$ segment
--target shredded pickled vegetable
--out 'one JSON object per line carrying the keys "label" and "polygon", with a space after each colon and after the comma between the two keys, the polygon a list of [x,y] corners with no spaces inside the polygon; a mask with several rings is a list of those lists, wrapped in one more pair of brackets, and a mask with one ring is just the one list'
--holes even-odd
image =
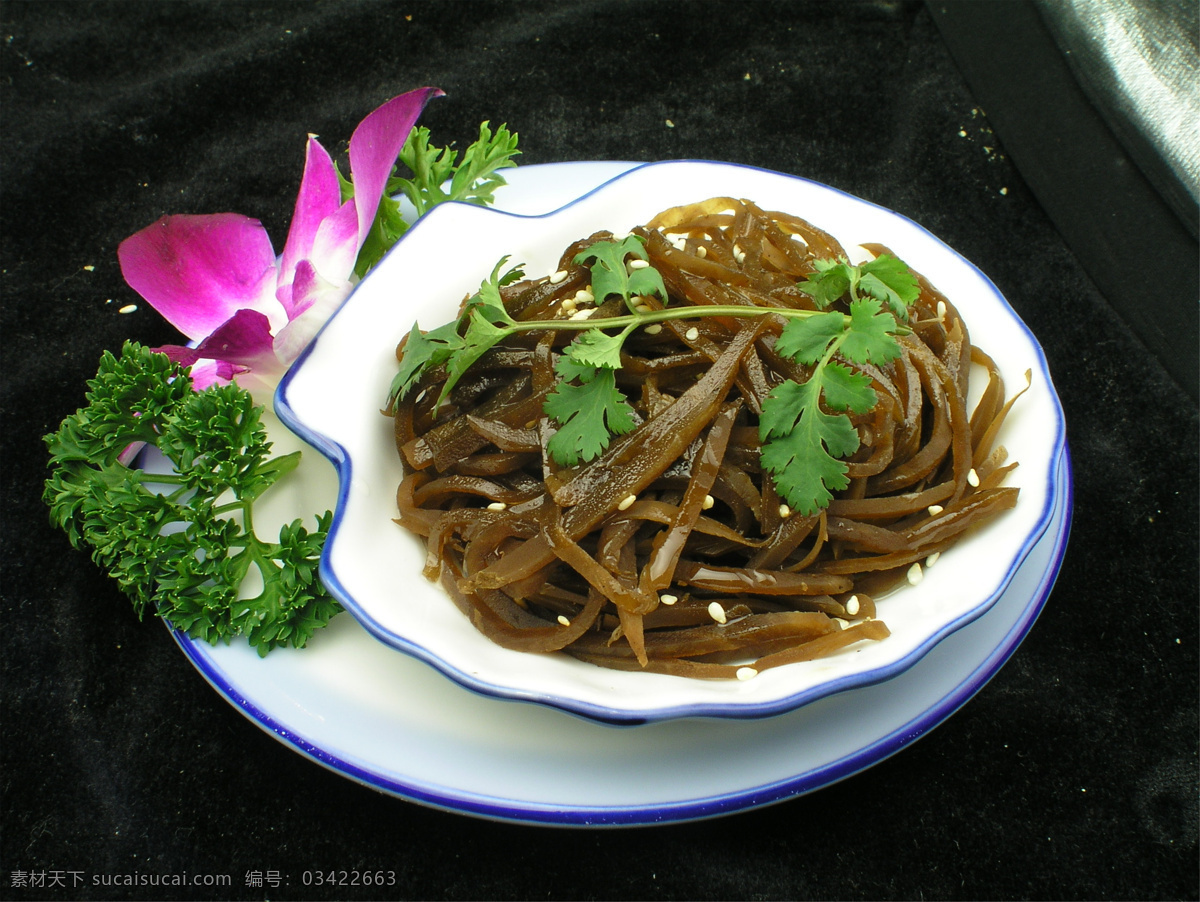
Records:
{"label": "shredded pickled vegetable", "polygon": [[[876,598],[905,581],[911,570],[1015,505],[1019,489],[1000,484],[1013,468],[995,437],[1010,407],[1001,375],[991,358],[972,344],[956,308],[927,279],[916,273],[919,289],[896,359],[884,365],[846,364],[869,379],[878,401],[867,413],[851,416],[860,447],[846,462],[848,486],[809,516],[791,512],[760,462],[759,418],[769,391],[786,381],[804,382],[812,370],[775,351],[785,319],[775,314],[695,316],[633,330],[624,342],[614,384],[632,410],[632,427],[588,461],[564,467],[547,448],[560,424],[546,413],[547,398],[559,383],[555,364],[576,333],[532,329],[509,336],[476,359],[439,404],[448,368],[431,366],[403,397],[393,400],[395,440],[407,472],[397,491],[398,523],[426,540],[425,576],[440,581],[477,629],[504,647],[537,653],[560,652],[600,666],[709,678],[746,678],[765,669],[824,656],[859,642],[883,640],[890,632],[877,615]],[[818,261],[848,256],[832,236],[800,218],[727,197],[667,210],[635,230],[668,292],[668,308],[726,306],[813,310],[813,299],[798,287]],[[575,257],[608,232],[578,240],[564,251],[556,275],[504,285],[499,292],[508,315],[518,323],[555,322],[595,305],[594,320],[623,314],[627,303],[620,295],[586,302],[592,272]],[[986,371],[987,382],[973,411],[966,404],[972,363]],[[876,258],[890,251],[881,245],[862,245]]]}

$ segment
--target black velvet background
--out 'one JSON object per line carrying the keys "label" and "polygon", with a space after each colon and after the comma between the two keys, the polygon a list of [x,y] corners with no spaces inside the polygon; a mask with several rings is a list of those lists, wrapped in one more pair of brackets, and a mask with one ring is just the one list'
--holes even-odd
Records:
{"label": "black velvet background", "polygon": [[[938,30],[938,10],[919,3],[576,3],[3,3],[0,36],[0,282],[3,312],[3,816],[0,898],[164,898],[164,890],[14,887],[13,873],[217,873],[233,875],[232,889],[180,891],[179,898],[1083,898],[1195,898],[1197,894],[1197,386],[1180,384],[1128,326],[1127,298],[1099,289],[1029,187]],[[153,345],[177,338],[144,302],[134,314],[114,256],[118,241],[167,212],[240,212],[260,218],[280,246],[288,224],[309,131],[341,150],[356,122],[385,98],[426,83],[447,91],[422,117],[438,141],[468,143],[485,117],[520,131],[525,160],[706,158],[752,164],[813,178],[896,210],[923,224],[989,274],[1044,345],[1067,415],[1077,491],[1074,530],[1058,584],[1032,634],[997,677],[943,726],[873,769],[804,798],[710,822],[631,830],[572,831],[494,824],[422,808],[364,789],[311,763],[255,728],[207,686],[157,622],[139,623],[115,587],[48,525],[40,495],[46,460],[40,437],[78,406],[101,352],[131,337]],[[393,869],[399,881],[391,890],[305,890],[299,875],[311,869]],[[245,872],[273,869],[291,882],[275,890],[245,887]],[[1195,284],[1162,305],[1194,325]],[[1089,170],[1059,159],[1062,179]],[[1194,354],[1198,338],[1184,326],[1182,347]],[[1147,269],[1185,267],[1193,261],[1165,259]]]}

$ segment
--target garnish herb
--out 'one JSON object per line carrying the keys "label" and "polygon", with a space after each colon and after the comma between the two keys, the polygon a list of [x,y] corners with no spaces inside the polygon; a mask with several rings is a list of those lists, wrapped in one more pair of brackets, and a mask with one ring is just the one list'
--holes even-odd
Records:
{"label": "garnish herb", "polygon": [[904,322],[908,319],[908,307],[919,297],[919,288],[916,278],[902,261],[893,256],[885,254],[856,266],[850,265],[845,259],[813,261],[817,272],[810,274],[805,281],[798,284],[800,289],[811,296],[819,307],[825,308],[848,293],[851,300],[857,300],[860,292],[887,304],[894,315]]}
{"label": "garnish herb", "polygon": [[[565,466],[574,466],[583,461],[594,459],[608,447],[612,436],[626,434],[636,426],[633,410],[616,387],[615,367],[587,365],[568,354],[559,357],[554,369],[562,380],[547,397],[544,407],[545,413],[559,424],[559,428],[549,440],[547,447],[553,459]],[[589,332],[577,338],[572,347],[585,337]]]}
{"label": "garnish herb", "polygon": [[788,322],[775,345],[778,352],[814,368],[807,382],[786,381],[771,390],[764,401],[759,425],[762,466],[772,474],[777,490],[793,511],[807,516],[827,506],[832,499],[831,491],[847,488],[847,465],[839,459],[853,454],[860,445],[859,435],[845,411],[863,415],[878,403],[869,377],[832,360],[838,351],[853,363],[883,363],[899,357],[900,347],[892,336],[898,330],[894,316],[881,311],[880,302],[872,298],[851,301],[849,317],[833,312]]}
{"label": "garnish herb", "polygon": [[657,295],[666,304],[668,295],[660,274],[653,268],[648,266],[630,269],[626,265],[626,257],[632,255],[636,260],[649,261],[644,240],[637,236],[630,235],[619,241],[599,241],[577,254],[574,259],[576,265],[594,261],[591,267],[593,294],[597,300],[602,300],[613,294],[620,295],[633,312],[633,297],[644,295]]}
{"label": "garnish herb", "polygon": [[[480,124],[479,138],[466,148],[459,163],[459,153],[449,147],[439,148],[429,144],[429,128],[419,126],[412,129],[399,155],[399,161],[411,171],[411,178],[393,175],[388,181],[377,211],[375,222],[356,262],[355,272],[361,278],[408,229],[395,196],[401,193],[411,202],[420,216],[439,203],[454,200],[483,206],[493,204],[495,191],[507,183],[499,170],[516,167],[515,157],[519,155],[518,136],[502,125],[493,132],[487,120]],[[343,179],[343,201],[352,194],[352,185]]]}
{"label": "garnish herb", "polygon": [[[834,359],[838,357],[854,365],[884,364],[898,357],[901,349],[894,336],[907,332],[908,308],[920,294],[916,278],[898,258],[887,254],[854,267],[845,260],[815,260],[815,271],[797,286],[813,298],[820,311],[719,305],[652,310],[635,299],[654,294],[667,303],[667,293],[660,274],[650,266],[627,267],[626,257],[647,261],[643,238],[632,235],[620,241],[598,241],[574,257],[577,264],[591,262],[592,292],[598,305],[613,294],[622,297],[630,313],[605,318],[513,321],[503,306],[498,289],[511,278],[498,275],[507,258],[502,259],[456,321],[424,334],[414,323],[388,401],[403,398],[429,368],[445,365],[448,374],[439,404],[470,366],[499,341],[520,331],[580,331],[554,364],[560,381],[548,396],[543,410],[559,427],[547,445],[551,457],[563,467],[596,459],[615,437],[635,428],[634,413],[614,383],[623,342],[637,328],[665,321],[713,316],[738,317],[777,315],[788,319],[774,350],[812,369],[808,380],[777,385],[765,398],[759,423],[763,467],[771,473],[777,490],[794,512],[807,515],[828,506],[834,492],[848,486],[846,458],[856,452],[861,441],[848,413],[865,414],[878,402],[869,377]],[[848,312],[821,311],[846,298]]]}
{"label": "garnish herb", "polygon": [[[341,608],[318,580],[318,561],[332,517],[329,511],[316,518],[316,530],[308,531],[299,519],[281,528],[277,543],[260,539],[253,526],[254,501],[299,463],[299,452],[272,457],[260,411],[248,391],[231,384],[194,392],[186,369],[136,343],[127,341],[119,358],[105,351],[96,377],[88,382],[87,405],[63,421],[58,431],[45,437],[52,471],[44,492],[52,523],[64,529],[75,548],[91,547],[93,560],[119,582],[141,617],[148,608],[191,636],[215,643],[243,634],[262,656],[276,646],[300,647]],[[173,466],[172,473],[151,473],[125,466],[119,457],[136,442],[155,446]],[[263,587],[253,598],[239,598],[239,590],[254,567]]]}
{"label": "garnish herb", "polygon": [[403,398],[427,369],[445,364],[449,373],[438,400],[439,406],[469,367],[492,346],[515,331],[518,326],[509,315],[500,296],[500,288],[523,277],[521,266],[512,267],[502,275],[500,271],[509,258],[505,256],[497,263],[489,277],[481,285],[480,290],[465,303],[458,319],[428,333],[422,333],[415,323],[405,344],[402,363],[389,391],[389,406],[396,397]]}

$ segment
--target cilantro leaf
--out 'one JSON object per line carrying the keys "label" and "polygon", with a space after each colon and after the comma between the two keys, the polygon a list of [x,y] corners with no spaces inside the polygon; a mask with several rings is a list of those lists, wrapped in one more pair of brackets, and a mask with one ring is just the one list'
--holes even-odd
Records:
{"label": "cilantro leaf", "polygon": [[652,266],[628,271],[625,262],[626,257],[632,254],[637,260],[648,260],[644,239],[631,234],[620,241],[597,241],[577,254],[574,259],[575,264],[583,264],[593,260],[591,268],[593,294],[599,304],[612,294],[620,295],[628,304],[635,295],[656,295],[666,303],[668,295],[660,274]]}
{"label": "cilantro leaf", "polygon": [[584,366],[617,369],[621,367],[620,353],[624,340],[631,330],[628,328],[619,334],[611,336],[598,329],[590,329],[579,334],[566,350],[567,358]]}
{"label": "cilantro leaf", "polygon": [[[876,405],[878,399],[868,376],[855,372],[840,364],[831,362],[823,368],[821,385],[826,405],[836,411],[850,411],[857,414],[864,414]],[[857,440],[855,446],[850,453],[857,449]]]}
{"label": "cilantro leaf", "polygon": [[861,274],[857,286],[866,294],[888,304],[894,314],[902,320],[908,320],[908,307],[918,299],[920,292],[919,284],[915,276],[899,258],[884,253],[873,260],[861,264],[858,268]]}
{"label": "cilantro leaf", "polygon": [[817,270],[809,275],[804,282],[798,283],[798,287],[812,297],[818,308],[824,309],[841,298],[849,290],[855,278],[854,268],[844,261],[817,260],[813,263]]}
{"label": "cilantro leaf", "polygon": [[513,321],[504,305],[500,292],[501,287],[519,280],[524,276],[523,268],[519,265],[512,267],[501,276],[500,271],[509,258],[507,254],[498,261],[488,278],[482,282],[479,291],[467,301],[464,307],[464,313],[469,313],[473,310],[478,310],[493,324],[511,324]]}
{"label": "cilantro leaf", "polygon": [[[216,643],[243,634],[262,654],[279,645],[303,646],[311,635],[341,609],[317,578],[317,563],[332,518],[329,511],[317,518],[317,528],[310,532],[297,521],[281,529],[278,543],[262,539],[252,528],[253,503],[298,462],[298,454],[272,456],[259,408],[246,391],[232,384],[194,393],[185,369],[134,342],[127,342],[119,359],[107,353],[89,387],[86,406],[64,420],[57,432],[45,437],[52,469],[43,493],[53,524],[62,528],[75,548],[87,549],[130,598],[139,616],[150,609],[193,637]],[[131,440],[154,445],[172,467],[170,472],[152,474],[124,466],[117,458]],[[263,587],[254,598],[240,598],[240,588],[253,567]]]}
{"label": "cilantro leaf", "polygon": [[908,306],[918,299],[920,291],[917,279],[903,262],[893,255],[885,254],[857,266],[850,265],[846,260],[814,260],[815,271],[797,286],[811,296],[818,307],[824,309],[849,293],[851,301],[857,300],[860,292],[887,304],[894,315],[903,321],[908,319]]}
{"label": "cilantro leaf", "polygon": [[[828,506],[833,492],[846,488],[848,467],[839,459],[854,453],[859,447],[858,434],[845,411],[863,415],[878,402],[869,377],[832,360],[836,353],[857,364],[886,363],[900,355],[900,347],[893,335],[900,329],[893,314],[882,310],[883,302],[873,297],[851,299],[848,315],[832,312],[788,320],[777,341],[774,349],[814,369],[805,383],[787,382],[771,390],[764,401],[760,420],[761,464],[773,477],[777,489],[792,509],[806,515]],[[857,275],[836,262],[818,260],[818,290],[835,291],[844,275],[852,283]]]}
{"label": "cilantro leaf", "polygon": [[841,313],[834,312],[804,318],[790,319],[785,325],[775,345],[775,350],[779,353],[792,358],[803,364],[813,365],[820,359],[831,341],[843,334],[845,318]]}
{"label": "cilantro leaf", "polygon": [[481,310],[475,309],[469,313],[467,330],[462,340],[462,345],[447,360],[447,378],[443,385],[437,402],[439,406],[447,397],[469,367],[493,346],[508,335],[509,331],[500,326],[495,325],[487,319]]}
{"label": "cilantro leaf", "polygon": [[825,382],[819,375],[804,383],[786,382],[769,392],[760,423],[760,435],[762,439],[761,464],[773,476],[777,490],[793,510],[803,515],[809,515],[826,506],[832,499],[831,491],[844,490],[848,485],[846,464],[836,459],[853,453],[859,446],[859,435],[847,417],[822,411],[818,400]]}
{"label": "cilantro leaf", "polygon": [[519,155],[517,135],[509,131],[506,125],[501,125],[493,134],[487,120],[481,123],[478,139],[468,147],[461,162],[454,173],[448,199],[462,201],[478,205],[489,205],[493,202],[495,189],[508,184],[498,170],[517,166],[512,157]]}
{"label": "cilantro leaf", "polygon": [[456,351],[463,347],[464,341],[457,331],[457,322],[450,322],[428,333],[423,333],[415,323],[405,343],[398,373],[394,378],[390,388],[388,402],[389,406],[398,398],[404,398],[428,368],[441,365]]}
{"label": "cilantro leaf", "polygon": [[841,352],[849,359],[857,363],[885,363],[899,356],[900,348],[893,336],[897,329],[897,323],[893,316],[881,310],[880,302],[873,299],[861,299],[850,303],[850,316],[845,337],[840,347]]}
{"label": "cilantro leaf", "polygon": [[614,370],[607,368],[592,368],[589,374],[585,368],[579,368],[580,384],[561,381],[547,397],[544,406],[545,413],[559,424],[559,428],[549,441],[547,447],[553,459],[567,467],[596,458],[609,446],[612,435],[622,435],[632,430],[636,424],[632,409],[616,387]]}
{"label": "cilantro leaf", "polygon": [[[509,333],[504,327],[514,322],[505,307],[499,289],[523,277],[521,266],[514,266],[501,276],[500,270],[509,258],[505,256],[496,264],[488,278],[482,282],[479,291],[465,302],[461,318],[424,334],[415,323],[405,343],[398,371],[389,389],[388,406],[405,396],[428,369],[447,363],[449,375],[439,398],[439,405],[468,368],[484,353]],[[464,321],[467,327],[465,335],[459,335]]]}

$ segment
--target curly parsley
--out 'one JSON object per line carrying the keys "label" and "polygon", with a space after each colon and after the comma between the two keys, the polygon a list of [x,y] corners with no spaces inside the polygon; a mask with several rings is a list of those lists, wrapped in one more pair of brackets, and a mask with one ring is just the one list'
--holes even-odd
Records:
{"label": "curly parsley", "polygon": [[[253,502],[299,463],[299,452],[272,457],[260,411],[248,392],[232,384],[194,392],[186,369],[136,343],[127,341],[119,358],[106,351],[94,379],[88,382],[87,405],[65,419],[56,433],[45,436],[52,471],[43,491],[52,523],[65,530],[73,546],[91,549],[93,560],[115,578],[141,617],[148,608],[191,636],[213,643],[244,635],[262,656],[276,646],[301,647],[341,609],[317,578],[318,560],[333,515],[326,510],[310,532],[299,519],[281,528],[277,541],[263,541],[253,527]],[[172,473],[150,473],[124,465],[119,457],[136,442],[155,446],[172,465]],[[240,595],[252,567],[261,579],[261,590],[251,598]]]}

